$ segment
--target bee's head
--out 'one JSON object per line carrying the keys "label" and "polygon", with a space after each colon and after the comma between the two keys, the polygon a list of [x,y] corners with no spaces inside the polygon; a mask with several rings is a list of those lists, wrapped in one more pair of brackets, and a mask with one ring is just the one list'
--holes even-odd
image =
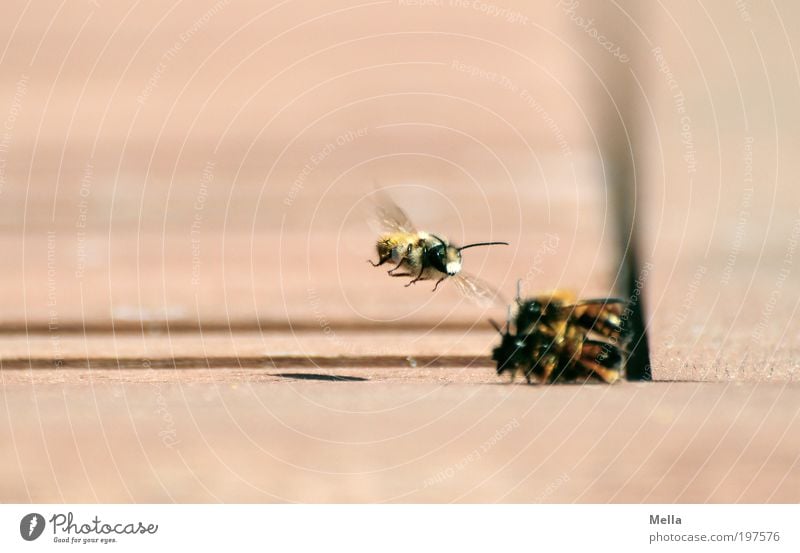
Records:
{"label": "bee's head", "polygon": [[492,242],[474,243],[459,247],[454,246],[447,243],[439,237],[431,235],[439,242],[429,250],[430,262],[433,267],[449,276],[453,276],[459,273],[462,267],[462,250],[469,248],[478,246],[501,245],[508,245],[508,242]]}
{"label": "bee's head", "polygon": [[449,245],[443,249],[443,258],[444,270],[450,277],[460,272],[462,265],[462,257],[460,249],[451,245]]}
{"label": "bee's head", "polygon": [[530,299],[528,300],[518,300],[518,306],[517,325],[522,331],[526,331],[533,325],[539,322],[542,318],[543,310],[543,306],[541,302],[535,299]]}
{"label": "bee's head", "polygon": [[510,306],[509,308],[506,323],[502,328],[492,320],[489,321],[501,336],[501,341],[499,345],[493,349],[492,356],[492,360],[497,363],[497,374],[501,374],[506,371],[513,373],[524,364],[529,354],[529,344],[525,337],[511,332],[512,315]]}
{"label": "bee's head", "polygon": [[501,335],[501,341],[499,345],[492,350],[492,360],[497,363],[496,370],[498,375],[506,371],[513,373],[517,368],[521,366],[524,360],[524,355],[523,351],[525,346],[524,340],[510,333],[507,332]]}
{"label": "bee's head", "polygon": [[529,332],[535,326],[539,324],[550,325],[558,319],[561,310],[565,304],[562,300],[550,297],[544,300],[539,298],[527,299],[523,300],[518,298],[518,313],[516,322],[518,327],[521,331]]}

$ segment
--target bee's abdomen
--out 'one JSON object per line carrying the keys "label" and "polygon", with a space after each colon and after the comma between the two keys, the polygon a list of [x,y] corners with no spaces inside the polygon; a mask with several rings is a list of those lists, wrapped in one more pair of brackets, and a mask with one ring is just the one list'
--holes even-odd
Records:
{"label": "bee's abdomen", "polygon": [[408,236],[403,234],[398,233],[396,234],[387,234],[380,237],[376,244],[379,255],[390,255],[400,249],[405,249],[410,242]]}
{"label": "bee's abdomen", "polygon": [[392,253],[395,247],[395,243],[388,237],[382,237],[377,240],[376,247],[379,257],[382,259],[387,258],[387,259],[392,257]]}
{"label": "bee's abdomen", "polygon": [[587,372],[587,374],[594,374],[604,381],[610,383],[614,382],[624,375],[625,354],[621,349],[612,344],[604,342],[590,340],[586,340],[583,346],[579,361],[578,362]]}

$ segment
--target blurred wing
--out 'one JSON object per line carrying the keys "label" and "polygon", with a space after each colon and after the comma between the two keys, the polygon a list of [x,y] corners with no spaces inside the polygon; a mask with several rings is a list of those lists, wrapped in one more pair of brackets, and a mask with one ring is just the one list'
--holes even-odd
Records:
{"label": "blurred wing", "polygon": [[460,272],[450,278],[464,297],[482,307],[489,307],[505,305],[506,301],[495,288],[474,276]]}
{"label": "blurred wing", "polygon": [[416,233],[417,231],[414,224],[408,216],[391,198],[385,191],[377,190],[375,195],[376,199],[375,214],[373,219],[371,225],[376,233],[391,232]]}

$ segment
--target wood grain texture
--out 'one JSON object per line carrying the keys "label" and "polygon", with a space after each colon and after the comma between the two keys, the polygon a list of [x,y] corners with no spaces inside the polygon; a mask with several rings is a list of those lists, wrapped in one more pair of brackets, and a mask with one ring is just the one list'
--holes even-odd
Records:
{"label": "wood grain texture", "polygon": [[[800,500],[800,475],[795,437],[800,429],[800,389],[795,385],[681,383],[539,387],[459,384],[460,377],[440,383],[399,380],[376,370],[367,381],[316,382],[302,379],[275,382],[239,375],[209,382],[190,380],[131,382],[124,379],[4,385],[0,423],[0,493],[5,501],[135,502],[417,502],[421,501],[468,502],[795,502]],[[342,373],[355,377],[366,373],[353,369]]]}
{"label": "wood grain texture", "polygon": [[[649,7],[645,15],[632,2],[502,3],[507,18],[450,3],[312,1],[268,5],[254,1],[119,5],[87,2],[42,19],[43,3],[7,0],[0,29],[0,166],[0,502],[353,502],[357,501],[524,502],[800,502],[798,255],[798,114],[797,5],[779,0],[743,16],[739,4],[682,0]],[[584,298],[619,294],[620,227],[607,151],[615,123],[636,163],[636,226],[646,269],[642,294],[656,383],[543,387],[505,386],[488,360],[496,336],[487,319],[504,320],[505,308],[477,309],[446,284],[434,295],[428,282],[409,288],[369,265],[375,233],[367,223],[375,186],[387,187],[419,224],[457,241],[508,240],[511,247],[465,251],[465,267],[511,298],[520,278],[527,294],[568,287]],[[575,22],[588,19],[631,58],[622,62]]]}
{"label": "wood grain texture", "polygon": [[[800,114],[793,99],[800,91],[798,67],[793,51],[797,43],[797,29],[790,30],[785,24],[797,14],[798,5],[782,1],[756,18],[747,13],[732,14],[724,3],[714,2],[697,14],[687,1],[670,6],[674,25],[653,25],[647,51],[642,55],[650,117],[642,117],[637,152],[642,182],[640,208],[644,261],[651,264],[646,286],[654,372],[687,379],[798,380],[797,350],[800,345],[800,281],[797,264],[800,233],[800,197],[797,186],[800,169],[795,149],[800,137]],[[674,32],[681,28],[686,40],[678,40]],[[712,24],[717,33],[707,33]]]}

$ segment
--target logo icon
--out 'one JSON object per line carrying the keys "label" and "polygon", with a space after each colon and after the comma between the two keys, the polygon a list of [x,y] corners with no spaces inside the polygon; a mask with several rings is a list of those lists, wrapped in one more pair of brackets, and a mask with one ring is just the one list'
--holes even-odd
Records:
{"label": "logo icon", "polygon": [[31,513],[22,517],[20,524],[20,533],[22,538],[27,541],[33,541],[40,537],[45,528],[45,519],[41,514],[35,513]]}

